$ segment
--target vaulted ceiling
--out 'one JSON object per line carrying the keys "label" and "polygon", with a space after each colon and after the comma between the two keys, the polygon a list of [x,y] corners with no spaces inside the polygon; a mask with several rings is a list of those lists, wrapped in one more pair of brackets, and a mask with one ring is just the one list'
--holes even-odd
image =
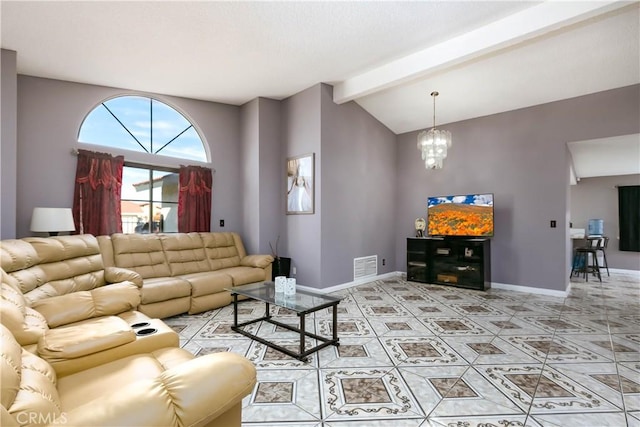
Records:
{"label": "vaulted ceiling", "polygon": [[640,83],[640,3],[612,1],[533,2],[519,1],[431,1],[409,2],[378,1],[290,2],[223,2],[201,1],[153,2],[29,2],[1,1],[1,48],[18,51],[18,70],[21,74],[144,91],[240,105],[257,97],[283,99],[322,81],[334,85],[334,100],[339,103],[353,100],[397,134],[432,126],[431,90],[441,92],[436,104],[438,125]]}

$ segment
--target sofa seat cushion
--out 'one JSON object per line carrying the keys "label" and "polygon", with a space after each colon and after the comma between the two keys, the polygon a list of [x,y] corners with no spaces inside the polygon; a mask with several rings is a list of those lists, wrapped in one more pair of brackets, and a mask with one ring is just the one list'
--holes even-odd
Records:
{"label": "sofa seat cushion", "polygon": [[192,297],[196,297],[221,292],[226,288],[232,287],[233,285],[232,277],[226,273],[226,269],[221,271],[216,271],[204,273],[199,273],[180,276],[184,279],[190,282],[192,289]]}
{"label": "sofa seat cushion", "polygon": [[128,323],[119,317],[109,316],[72,326],[48,330],[38,341],[38,352],[40,356],[51,362],[77,358],[129,343],[136,340],[136,335]]}
{"label": "sofa seat cushion", "polygon": [[166,348],[146,354],[134,355],[89,369],[58,379],[58,390],[61,400],[62,411],[68,411],[95,400],[99,400],[106,394],[110,394],[117,391],[124,384],[130,384],[133,377],[138,381],[146,379],[153,379],[166,370],[193,359],[193,355],[184,349],[178,348]]}
{"label": "sofa seat cushion", "polygon": [[249,267],[239,266],[240,267],[227,268],[222,271],[231,277],[233,281],[233,285],[238,286],[251,283],[263,281],[268,280],[265,276],[265,270],[260,268]]}
{"label": "sofa seat cushion", "polygon": [[182,297],[187,297],[191,295],[191,286],[189,282],[179,277],[160,277],[156,278],[145,279],[141,291],[141,304],[147,304],[169,300]]}
{"label": "sofa seat cushion", "polygon": [[36,301],[32,307],[44,316],[48,324],[52,328],[91,318],[118,314],[135,309],[140,304],[140,292],[137,286],[129,282],[123,282],[104,286],[88,291],[76,292]]}

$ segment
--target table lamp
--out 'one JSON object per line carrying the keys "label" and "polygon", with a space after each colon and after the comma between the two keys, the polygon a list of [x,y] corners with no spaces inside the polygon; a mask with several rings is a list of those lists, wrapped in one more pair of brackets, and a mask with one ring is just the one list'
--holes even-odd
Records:
{"label": "table lamp", "polygon": [[75,231],[75,227],[73,219],[72,210],[69,208],[52,208],[36,207],[33,211],[30,230],[34,232],[48,232],[50,236],[57,236],[59,232],[70,231]]}

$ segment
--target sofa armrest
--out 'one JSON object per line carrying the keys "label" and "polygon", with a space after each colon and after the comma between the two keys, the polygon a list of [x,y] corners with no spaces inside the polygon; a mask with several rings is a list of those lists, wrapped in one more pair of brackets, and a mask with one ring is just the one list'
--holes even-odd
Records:
{"label": "sofa armrest", "polygon": [[143,278],[136,272],[132,270],[127,269],[118,267],[104,267],[105,277],[105,282],[112,284],[116,284],[121,282],[128,281],[141,288],[143,283]]}
{"label": "sofa armrest", "polygon": [[137,286],[128,282],[124,282],[96,288],[90,291],[82,291],[44,299],[34,302],[32,308],[42,314],[51,328],[96,317],[114,315],[135,309],[140,303],[140,292]]}
{"label": "sofa armrest", "polygon": [[265,268],[269,266],[275,259],[270,255],[249,255],[242,258],[240,264],[242,266],[254,267],[261,268]]}
{"label": "sofa armrest", "polygon": [[256,381],[256,371],[254,365],[247,359],[235,353],[217,353],[196,358],[169,369],[156,378],[137,381],[121,388],[116,385],[111,393],[107,393],[97,401],[93,401],[66,412],[64,419],[59,420],[59,425],[88,426],[139,426],[143,425],[182,426],[196,427],[206,425],[232,408],[254,389]]}

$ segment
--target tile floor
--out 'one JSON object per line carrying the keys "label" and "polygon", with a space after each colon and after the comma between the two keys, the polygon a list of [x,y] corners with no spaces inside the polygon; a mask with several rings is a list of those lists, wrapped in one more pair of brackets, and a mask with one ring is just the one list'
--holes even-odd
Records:
{"label": "tile floor", "polygon": [[[603,283],[574,279],[568,299],[502,290],[482,292],[405,281],[401,277],[379,280],[334,293],[344,298],[338,307],[340,347],[328,347],[312,355],[306,364],[229,330],[233,320],[232,305],[197,315],[176,316],[165,320],[181,335],[183,347],[198,355],[222,351],[238,352],[256,363],[259,383],[244,401],[243,426],[350,427],[412,426],[497,427],[520,426],[640,426],[640,275],[619,272],[603,278]],[[296,346],[296,334],[270,324],[253,324],[250,329],[283,345]],[[307,329],[323,335],[331,332],[330,311],[315,312],[314,321],[307,321]],[[245,300],[238,307],[241,320],[263,315],[264,304]],[[282,321],[296,325],[297,317],[286,309],[273,308]]]}

